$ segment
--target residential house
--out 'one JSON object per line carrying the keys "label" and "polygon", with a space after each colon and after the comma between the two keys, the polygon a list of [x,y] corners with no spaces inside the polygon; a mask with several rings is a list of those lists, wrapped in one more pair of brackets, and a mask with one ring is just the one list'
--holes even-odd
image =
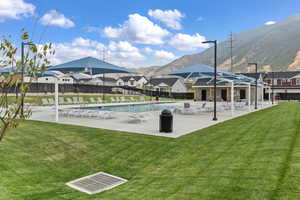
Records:
{"label": "residential house", "polygon": [[182,79],[178,78],[168,77],[162,77],[160,78],[152,78],[145,84],[146,89],[151,90],[156,90],[164,92],[184,93],[188,91],[187,90],[184,83]]}
{"label": "residential house", "polygon": [[251,77],[260,79],[270,84],[271,86],[271,90],[270,90],[266,88],[265,91],[265,98],[267,98],[269,91],[276,99],[281,100],[300,100],[300,71],[288,71],[284,72],[261,72],[257,74],[255,73],[246,73],[242,74]]}
{"label": "residential house", "polygon": [[119,77],[117,80],[117,81],[116,85],[119,86],[127,86],[139,88],[143,88],[144,86],[148,81],[146,77],[144,76],[122,76],[124,77]]}

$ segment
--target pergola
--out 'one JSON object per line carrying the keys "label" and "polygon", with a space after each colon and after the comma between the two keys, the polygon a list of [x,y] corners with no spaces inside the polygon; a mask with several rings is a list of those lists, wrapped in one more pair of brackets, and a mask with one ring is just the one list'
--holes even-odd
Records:
{"label": "pergola", "polygon": [[[248,87],[248,106],[249,112],[251,109],[251,86],[256,84],[255,83],[255,79],[253,78],[242,75],[233,74],[233,73],[222,70],[217,70],[217,85],[223,83],[230,83],[231,85],[231,111],[233,115],[234,109],[234,87],[238,85],[247,85]],[[196,65],[189,66],[167,74],[167,75],[171,75],[183,77],[186,80],[190,78],[204,79],[205,80],[209,83],[214,81],[214,69],[211,67],[207,65],[201,64],[194,64]],[[265,83],[264,83],[260,81],[258,82],[262,89],[262,102],[263,100],[263,88]],[[270,102],[270,98],[269,96],[269,100]]]}
{"label": "pergola", "polygon": [[[106,73],[134,73],[129,70],[129,69],[114,65],[92,57],[86,57],[79,59],[61,64],[48,68],[48,70],[53,70],[60,71],[66,73],[79,72],[83,72],[87,73],[91,75],[103,74],[103,78]],[[56,115],[56,121],[58,121],[58,84],[56,80],[55,89],[55,95]],[[103,81],[103,87],[105,84],[103,79]],[[103,93],[103,98],[104,96],[104,91]]]}

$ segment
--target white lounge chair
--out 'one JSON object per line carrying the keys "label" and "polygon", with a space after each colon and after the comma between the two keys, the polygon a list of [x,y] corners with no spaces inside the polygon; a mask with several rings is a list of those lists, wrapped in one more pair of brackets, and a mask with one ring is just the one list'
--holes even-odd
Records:
{"label": "white lounge chair", "polygon": [[128,100],[123,96],[120,97],[121,102],[128,102]]}
{"label": "white lounge chair", "polygon": [[90,102],[90,103],[95,104],[97,103],[93,97],[91,97],[89,98]]}
{"label": "white lounge chair", "polygon": [[140,99],[140,101],[145,101],[145,97],[143,96],[141,96]]}
{"label": "white lounge chair", "polygon": [[79,104],[86,104],[86,103],[83,98],[84,97],[78,97],[78,100]]}
{"label": "white lounge chair", "polygon": [[50,104],[48,100],[44,98],[40,99],[42,100],[42,105],[49,105]]}
{"label": "white lounge chair", "polygon": [[72,97],[73,102],[74,104],[78,104],[79,102],[77,97]]}
{"label": "white lounge chair", "polygon": [[129,96],[130,100],[130,101],[135,102],[137,100],[131,96],[130,98]]}
{"label": "white lounge chair", "polygon": [[128,115],[129,118],[128,122],[133,123],[140,123],[148,121],[151,118],[150,114],[146,112],[142,113],[138,113],[134,112],[136,113],[132,113]]}
{"label": "white lounge chair", "polygon": [[49,105],[54,105],[55,103],[54,99],[52,98],[48,98]]}
{"label": "white lounge chair", "polygon": [[116,103],[117,102],[115,98],[114,97],[110,97],[111,103]]}
{"label": "white lounge chair", "polygon": [[73,102],[71,98],[66,98],[67,104],[73,104]]}
{"label": "white lounge chair", "polygon": [[97,102],[101,104],[102,102],[103,104],[103,101],[101,97],[98,97],[97,100]]}
{"label": "white lounge chair", "polygon": [[65,104],[64,97],[59,97],[59,98],[58,101],[59,99],[59,104]]}

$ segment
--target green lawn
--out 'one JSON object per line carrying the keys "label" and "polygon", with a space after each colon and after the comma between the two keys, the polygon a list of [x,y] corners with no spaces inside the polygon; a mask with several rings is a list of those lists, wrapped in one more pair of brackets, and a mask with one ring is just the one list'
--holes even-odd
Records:
{"label": "green lawn", "polygon": [[[251,114],[175,139],[126,133],[89,128],[31,121],[27,121],[18,128],[9,132],[8,136],[0,146],[0,200],[98,200],[209,200],[296,200],[300,199],[300,103],[285,103],[278,106]],[[68,188],[65,183],[71,180],[100,171],[107,172],[128,179],[129,182],[111,190],[92,196]]]}
{"label": "green lawn", "polygon": [[[25,103],[29,103],[35,105],[42,105],[42,98],[50,98],[54,99],[54,95],[35,95],[37,96],[30,95],[28,94],[25,99]],[[83,97],[84,101],[88,103],[92,103],[89,98],[92,97],[95,99],[97,97],[103,97],[102,94],[60,94],[59,97],[64,97],[65,102],[67,102],[66,99],[68,97]],[[136,95],[131,95],[111,94],[105,94],[105,103],[111,103],[111,97],[122,96],[126,98],[124,99],[130,100],[129,97],[133,97],[136,101],[140,101],[140,96]],[[183,99],[164,98],[160,98],[160,100],[177,101],[179,101]],[[155,97],[144,96],[144,98],[146,101],[150,101],[151,100],[155,101]],[[11,104],[12,103],[15,101],[16,97],[14,96],[9,96],[9,100]]]}

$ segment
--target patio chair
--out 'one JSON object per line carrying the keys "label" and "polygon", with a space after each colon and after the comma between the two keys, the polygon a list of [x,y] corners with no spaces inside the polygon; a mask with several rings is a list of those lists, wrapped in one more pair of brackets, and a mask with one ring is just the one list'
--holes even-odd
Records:
{"label": "patio chair", "polygon": [[78,97],[78,100],[79,104],[86,104],[86,103],[83,98],[84,97]]}
{"label": "patio chair", "polygon": [[54,99],[52,98],[48,98],[49,105],[54,105],[55,103]]}
{"label": "patio chair", "polygon": [[131,96],[130,99],[131,102],[136,102],[136,99]]}
{"label": "patio chair", "polygon": [[66,98],[67,104],[73,104],[73,102],[71,98]]}
{"label": "patio chair", "polygon": [[131,123],[138,123],[147,122],[151,117],[149,113],[145,112],[146,113],[132,113],[128,115],[129,119],[128,122]]}
{"label": "patio chair", "polygon": [[97,111],[96,115],[97,115],[98,118],[103,119],[111,119],[116,118],[114,114],[112,113],[114,112],[108,111]]}
{"label": "patio chair", "polygon": [[123,96],[120,97],[121,102],[127,102],[127,99]]}
{"label": "patio chair", "polygon": [[89,98],[90,102],[90,103],[95,104],[97,103],[93,97],[91,97]]}
{"label": "patio chair", "polygon": [[78,104],[79,103],[78,98],[79,97],[72,97],[73,102],[74,104]]}
{"label": "patio chair", "polygon": [[116,103],[117,102],[115,98],[114,97],[110,97],[111,103]]}
{"label": "patio chair", "polygon": [[43,98],[41,99],[42,101],[42,105],[49,105],[50,104],[48,100],[48,99]]}
{"label": "patio chair", "polygon": [[97,102],[101,104],[102,102],[103,104],[103,101],[101,97],[97,97]]}
{"label": "patio chair", "polygon": [[64,97],[59,97],[59,98],[58,101],[59,99],[59,104],[65,104]]}
{"label": "patio chair", "polygon": [[144,96],[140,96],[140,101],[145,101],[145,97]]}

